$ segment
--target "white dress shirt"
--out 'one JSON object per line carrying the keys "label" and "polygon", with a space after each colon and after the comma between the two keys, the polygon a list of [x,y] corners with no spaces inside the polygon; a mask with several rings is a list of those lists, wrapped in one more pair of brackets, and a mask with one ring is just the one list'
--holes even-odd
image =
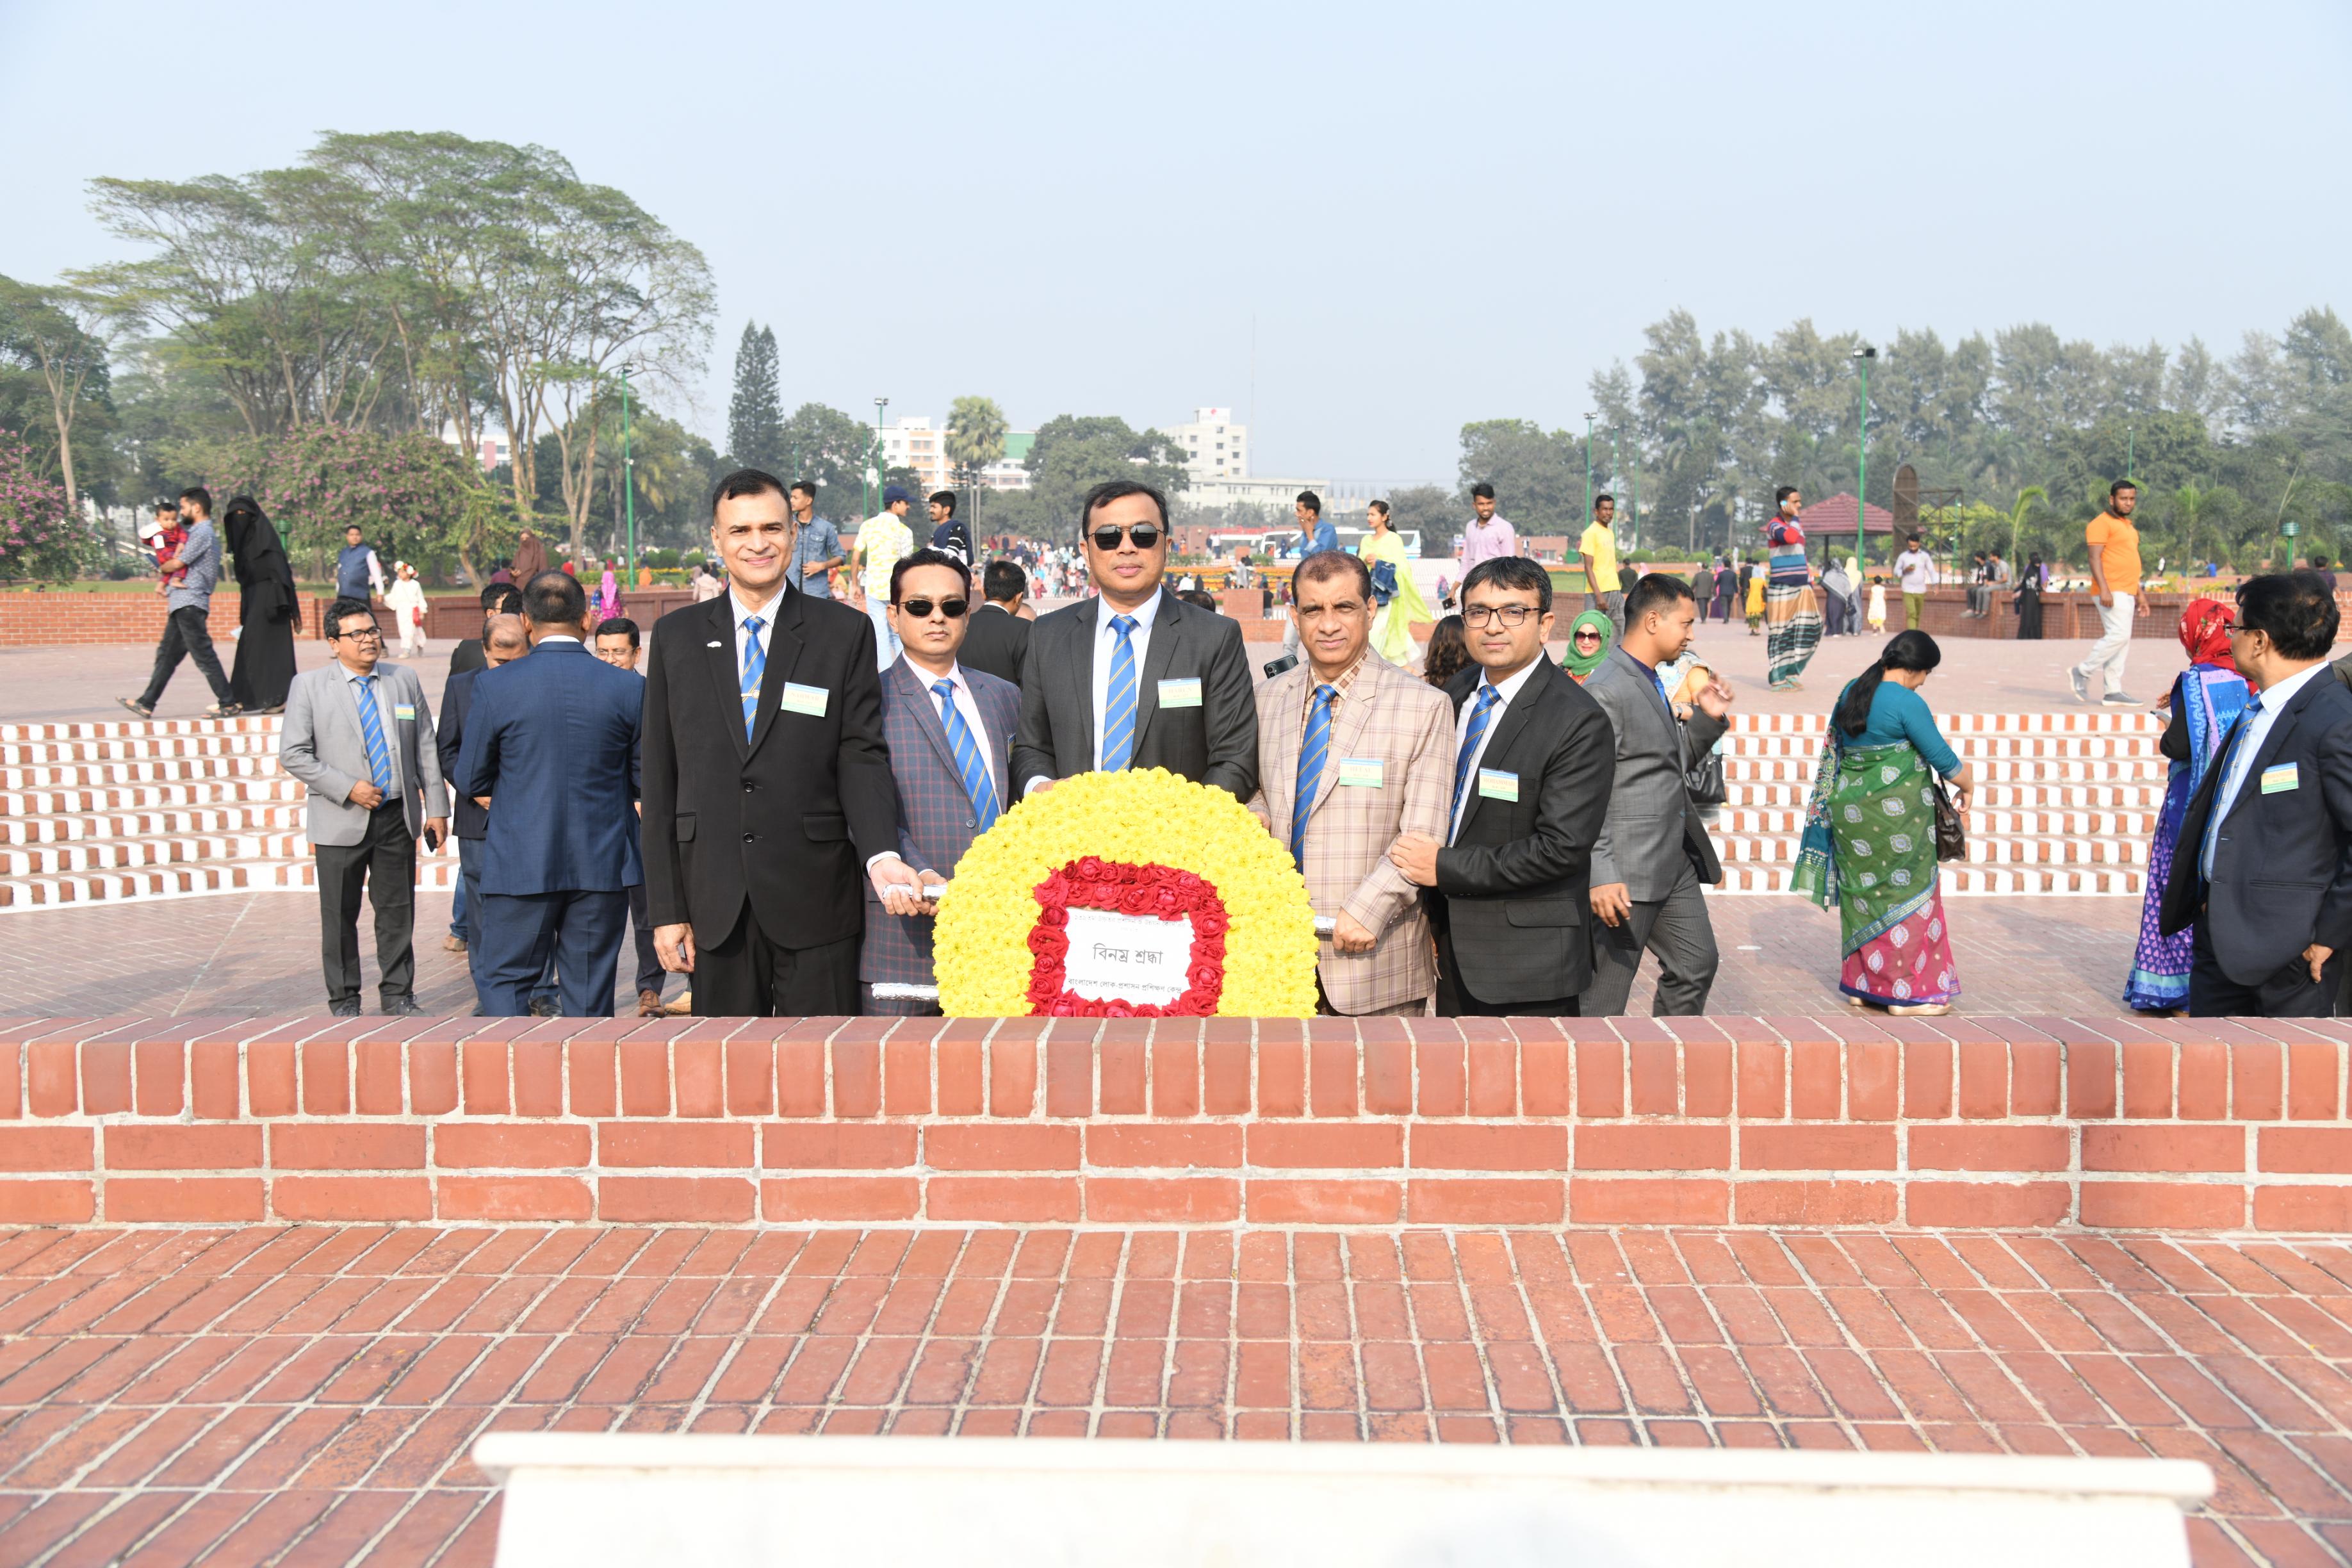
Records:
{"label": "white dress shirt", "polygon": [[[1458,834],[1471,801],[1476,796],[1475,777],[1498,725],[1517,694],[1523,689],[1545,655],[1539,654],[1537,659],[1500,683],[1482,679],[1482,685],[1493,684],[1498,699],[1490,710],[1487,726],[1468,763],[1472,787],[1461,793],[1461,805],[1453,816],[1448,840],[1449,846]],[[1454,753],[1458,757],[1468,732],[1478,702],[1478,689],[1475,687],[1457,712]]]}
{"label": "white dress shirt", "polygon": [[[1094,737],[1093,765],[1098,770],[1102,763],[1111,668],[1118,639],[1111,621],[1121,613],[1132,616],[1137,624],[1129,635],[1138,682],[1138,710],[1139,718],[1141,686],[1150,637],[1165,590],[1156,589],[1151,596],[1133,611],[1117,611],[1106,601],[1097,598],[1097,619],[1094,643],[1091,695]],[[1033,776],[1024,783],[1024,793],[1033,792],[1040,782],[1050,782],[1045,774]]]}
{"label": "white dress shirt", "polygon": [[2216,792],[2200,858],[2200,875],[2210,883],[2221,827],[2276,719],[2307,681],[2330,670],[2325,659],[2279,681],[2260,694],[2262,710],[2241,721],[2245,729],[2231,747],[2225,773]]}

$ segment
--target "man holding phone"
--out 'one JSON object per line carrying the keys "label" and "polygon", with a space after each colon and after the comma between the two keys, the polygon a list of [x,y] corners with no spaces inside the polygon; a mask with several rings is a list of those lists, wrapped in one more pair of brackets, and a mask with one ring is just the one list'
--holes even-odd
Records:
{"label": "man holding phone", "polygon": [[426,700],[415,671],[383,660],[383,641],[374,613],[365,602],[343,597],[331,604],[321,623],[334,662],[297,676],[289,690],[281,737],[280,765],[308,788],[306,831],[314,851],[321,917],[322,963],[331,1011],[339,1016],[359,1016],[362,977],[355,925],[363,891],[373,907],[382,1007],[385,1015],[415,1015],[413,932],[416,841],[421,833],[428,852],[437,851],[446,832],[448,805]]}

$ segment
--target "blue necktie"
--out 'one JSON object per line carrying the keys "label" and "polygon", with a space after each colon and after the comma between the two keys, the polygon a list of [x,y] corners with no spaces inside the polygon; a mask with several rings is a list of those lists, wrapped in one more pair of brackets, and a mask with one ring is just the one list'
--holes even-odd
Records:
{"label": "blue necktie", "polygon": [[1294,858],[1303,872],[1307,820],[1326,763],[1331,731],[1331,714],[1339,694],[1335,686],[1325,684],[1318,687],[1307,716],[1297,772],[1290,847]]}
{"label": "blue necktie", "polygon": [[1493,710],[1499,699],[1496,689],[1491,683],[1481,682],[1471,720],[1457,755],[1455,789],[1454,793],[1453,821],[1459,824],[1473,773],[1473,762],[1488,729]]}
{"label": "blue necktie", "polygon": [[929,689],[940,700],[941,720],[966,791],[975,811],[978,830],[985,833],[998,817],[999,808],[995,788],[978,741],[955,702],[955,686],[951,680],[940,679]]}
{"label": "blue necktie", "polygon": [[373,783],[389,797],[394,784],[392,763],[374,692],[376,677],[370,675],[360,678],[358,684],[359,712]]}
{"label": "blue necktie", "polygon": [[752,737],[760,693],[763,679],[766,658],[759,635],[765,624],[762,617],[755,615],[745,619],[746,644],[740,688],[745,735],[748,742]]}
{"label": "blue necktie", "polygon": [[1129,765],[1134,745],[1138,702],[1138,675],[1131,636],[1138,623],[1132,616],[1116,616],[1110,625],[1118,637],[1107,693],[1101,768],[1105,771],[1122,771]]}

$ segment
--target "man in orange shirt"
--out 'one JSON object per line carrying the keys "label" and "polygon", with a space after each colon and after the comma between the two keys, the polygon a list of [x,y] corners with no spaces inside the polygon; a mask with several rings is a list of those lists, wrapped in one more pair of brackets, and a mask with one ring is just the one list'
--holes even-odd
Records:
{"label": "man in orange shirt", "polygon": [[2138,705],[2122,688],[2142,569],[2137,531],[2132,519],[2137,504],[2137,486],[2122,479],[2111,485],[2109,509],[2086,524],[2093,584],[2099,608],[2102,634],[2084,662],[2068,672],[2077,701],[2091,702],[2090,681],[2095,674],[2101,674],[2104,705],[2120,707]]}

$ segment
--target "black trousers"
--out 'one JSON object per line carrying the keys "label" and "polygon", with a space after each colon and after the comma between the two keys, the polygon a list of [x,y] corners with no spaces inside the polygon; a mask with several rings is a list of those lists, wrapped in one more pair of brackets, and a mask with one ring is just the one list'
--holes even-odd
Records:
{"label": "black trousers", "polygon": [[636,959],[635,988],[639,993],[650,991],[659,997],[663,990],[666,973],[660,965],[657,949],[649,918],[647,899],[644,883],[626,888],[627,906]]}
{"label": "black trousers", "polygon": [[229,704],[233,700],[231,684],[221,665],[208,629],[208,609],[195,606],[185,606],[169,612],[166,628],[159,643],[151,679],[141,700],[142,705],[152,709],[159,700],[183,658],[192,657],[219,704]]}
{"label": "black trousers", "polygon": [[2321,980],[2314,982],[2307,963],[2299,956],[2253,986],[2242,984],[2222,973],[2207,937],[2206,921],[2200,919],[2194,928],[2189,1013],[2193,1016],[2330,1017],[2345,974],[2345,955],[2338,952],[2323,965]]}
{"label": "black trousers", "polygon": [[1572,995],[1539,1000],[1497,1004],[1486,1002],[1471,994],[1461,979],[1449,931],[1440,931],[1437,938],[1439,964],[1436,1005],[1439,1017],[1479,1016],[1570,1017],[1580,1016],[1580,996]]}
{"label": "black trousers", "polygon": [[691,979],[692,1013],[698,1016],[855,1016],[859,1010],[858,964],[863,939],[857,935],[812,948],[793,949],[774,945],[764,936],[747,900],[729,937],[712,946],[698,946]]}
{"label": "black trousers", "polygon": [[362,984],[356,926],[363,895],[373,906],[381,995],[385,1003],[413,995],[415,963],[413,947],[414,884],[416,847],[408,831],[404,806],[399,799],[390,798],[370,814],[361,842],[351,846],[313,846],[320,908],[322,967],[331,1005],[357,1003]]}

